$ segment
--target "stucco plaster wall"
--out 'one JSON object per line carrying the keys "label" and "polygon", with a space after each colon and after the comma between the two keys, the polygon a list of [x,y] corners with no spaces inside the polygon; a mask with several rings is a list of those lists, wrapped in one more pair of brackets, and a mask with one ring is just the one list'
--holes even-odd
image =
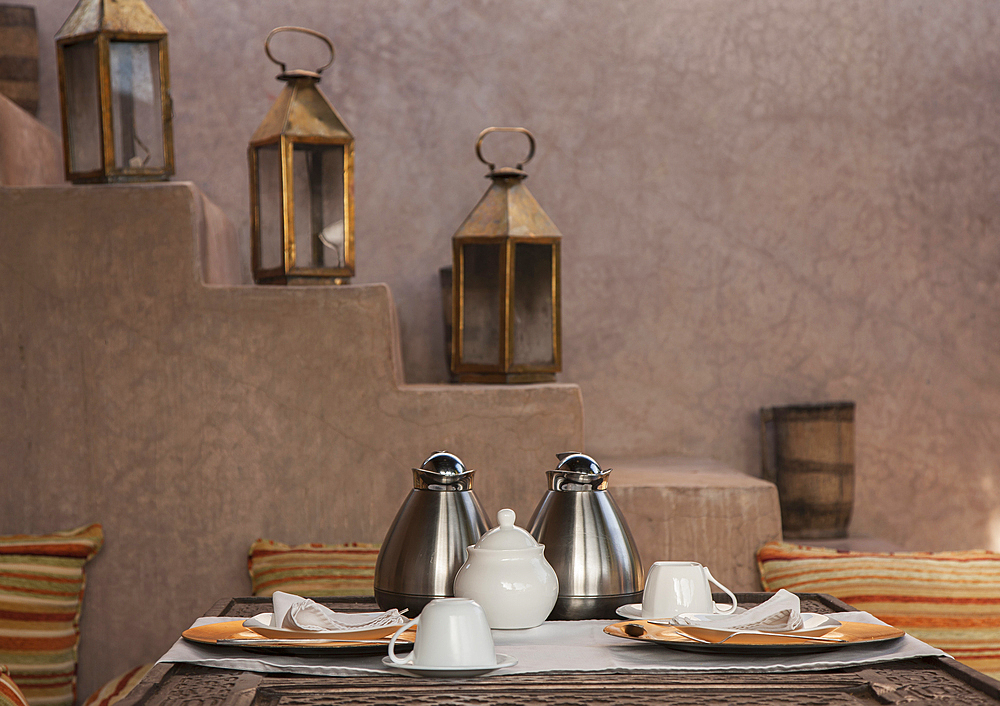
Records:
{"label": "stucco plaster wall", "polygon": [[62,183],[64,179],[61,148],[61,142],[55,133],[37,121],[34,117],[4,95],[0,95],[0,186],[30,186]]}
{"label": "stucco plaster wall", "polygon": [[472,386],[401,384],[395,312],[388,287],[379,284],[298,289],[202,285],[204,240],[227,242],[227,222],[191,183],[0,189],[0,314],[0,456],[3,460],[0,534],[30,533],[102,522],[106,545],[88,567],[88,588],[81,626],[80,695],[84,698],[115,674],[162,655],[183,629],[221,597],[250,593],[245,552],[258,536],[285,542],[380,542],[412,485],[410,468],[441,447],[455,452],[477,472],[475,490],[490,518],[502,507],[513,507],[524,522],[546,489],[544,470],[555,464],[555,451],[582,447],[582,402],[576,385]]}
{"label": "stucco plaster wall", "polygon": [[[472,150],[477,132],[489,125],[525,125],[539,140],[527,185],[564,234],[564,372],[560,379],[580,384],[586,403],[587,450],[599,455],[681,454],[713,458],[753,473],[760,472],[756,413],[759,406],[846,398],[857,401],[857,482],[854,530],[916,548],[1000,547],[1000,246],[997,193],[1000,186],[1000,5],[993,0],[622,0],[305,0],[258,3],[232,0],[149,0],[170,33],[178,178],[195,180],[247,236],[246,142],[280,89],[261,43],[272,27],[296,23],[326,32],[337,45],[337,59],[320,84],[357,136],[357,282],[388,282],[397,298],[407,381],[434,382],[445,378],[437,268],[450,262],[449,238],[487,186]],[[42,42],[42,121],[58,130],[52,36],[73,6],[72,0],[37,2]]]}

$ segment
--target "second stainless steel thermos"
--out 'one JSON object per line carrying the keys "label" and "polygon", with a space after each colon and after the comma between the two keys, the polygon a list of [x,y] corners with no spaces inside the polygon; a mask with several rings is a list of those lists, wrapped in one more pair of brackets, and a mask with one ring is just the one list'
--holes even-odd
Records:
{"label": "second stainless steel thermos", "polygon": [[528,526],[530,532],[545,549],[545,557],[555,570],[559,580],[559,598],[549,619],[614,619],[617,607],[642,601],[643,567],[628,525],[607,488],[611,469],[603,470],[593,458],[580,453],[558,454],[560,462],[556,469],[547,472],[549,488],[536,508]]}
{"label": "second stainless steel thermos", "polygon": [[475,471],[467,470],[461,460],[451,453],[441,451],[431,455],[419,468],[413,468],[413,488],[398,512],[384,539],[376,563],[374,578],[374,592],[377,603],[384,611],[390,608],[407,609],[410,617],[416,617],[431,599],[453,596],[453,578],[465,561],[467,547],[474,544],[489,527],[484,513],[472,489]]}

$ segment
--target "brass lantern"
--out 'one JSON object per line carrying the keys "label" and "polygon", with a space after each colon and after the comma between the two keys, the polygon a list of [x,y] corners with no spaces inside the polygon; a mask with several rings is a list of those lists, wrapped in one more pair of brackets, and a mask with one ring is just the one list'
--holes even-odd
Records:
{"label": "brass lantern", "polygon": [[66,179],[76,183],[101,183],[167,180],[174,171],[172,124],[166,29],[143,0],[80,0],[56,36],[57,58]]}
{"label": "brass lantern", "polygon": [[[334,46],[327,36],[313,30],[296,27],[278,27],[265,39],[265,53],[282,69],[277,78],[287,84],[252,137],[248,149],[250,179],[252,267],[255,281],[262,284],[343,284],[354,274],[354,137],[334,108],[317,87],[322,71],[333,63]],[[297,31],[320,38],[329,48],[330,62],[315,70],[286,70],[286,65],[272,57],[269,45],[275,34],[285,31]]]}
{"label": "brass lantern", "polygon": [[[475,153],[489,168],[490,187],[453,237],[453,318],[451,368],[459,382],[502,383],[552,382],[561,368],[560,249],[561,234],[524,185],[527,175],[523,167],[535,154],[535,138],[524,128],[488,128],[479,135]],[[515,167],[498,168],[481,156],[484,137],[493,132],[518,132],[528,137],[530,149],[526,159]]]}

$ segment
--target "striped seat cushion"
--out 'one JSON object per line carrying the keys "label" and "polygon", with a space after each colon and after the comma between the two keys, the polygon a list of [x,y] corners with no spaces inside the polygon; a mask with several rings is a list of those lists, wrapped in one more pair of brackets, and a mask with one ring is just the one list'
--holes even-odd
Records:
{"label": "striped seat cushion", "polygon": [[125,673],[114,678],[109,681],[96,691],[84,702],[83,706],[111,706],[126,696],[136,686],[155,663],[148,663],[133,668]]}
{"label": "striped seat cushion", "polygon": [[23,694],[20,689],[10,676],[8,668],[4,665],[0,665],[0,706],[29,706]]}
{"label": "striped seat cushion", "polygon": [[331,545],[315,543],[292,546],[271,540],[259,539],[250,546],[248,566],[254,596],[270,596],[277,590],[304,596],[346,596],[350,595],[371,596],[374,591],[374,568],[379,548],[378,544],[349,543],[340,545]]}
{"label": "striped seat cushion", "polygon": [[757,556],[762,583],[766,590],[786,589],[791,591],[828,593],[944,651],[967,665],[996,678],[1000,676],[1000,554],[986,551],[879,553],[850,552],[782,543],[768,543],[760,549]]}
{"label": "striped seat cushion", "polygon": [[43,535],[0,536],[0,664],[7,665],[13,678],[31,706],[72,706],[76,696],[77,649],[79,640],[79,621],[85,583],[84,565],[98,552],[103,542],[103,532],[99,523],[73,530]]}

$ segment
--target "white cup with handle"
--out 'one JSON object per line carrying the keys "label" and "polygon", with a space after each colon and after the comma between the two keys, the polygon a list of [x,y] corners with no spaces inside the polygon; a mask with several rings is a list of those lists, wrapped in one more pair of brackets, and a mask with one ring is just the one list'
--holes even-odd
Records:
{"label": "white cup with handle", "polygon": [[[641,616],[645,619],[669,619],[683,613],[711,613],[730,614],[734,612],[737,606],[737,599],[731,591],[714,578],[708,568],[696,562],[682,561],[659,561],[652,565],[646,579],[643,595]],[[710,582],[714,584],[727,594],[731,600],[731,605],[717,608],[713,600]]]}
{"label": "white cup with handle", "polygon": [[[425,606],[418,617],[399,628],[391,638],[388,647],[388,656],[394,664],[424,667],[480,667],[496,665],[496,653],[491,631],[485,612],[476,601],[466,598],[442,598],[432,600]],[[399,636],[407,629],[413,626],[417,627],[413,650],[408,657],[401,657],[395,654],[394,647]]]}

